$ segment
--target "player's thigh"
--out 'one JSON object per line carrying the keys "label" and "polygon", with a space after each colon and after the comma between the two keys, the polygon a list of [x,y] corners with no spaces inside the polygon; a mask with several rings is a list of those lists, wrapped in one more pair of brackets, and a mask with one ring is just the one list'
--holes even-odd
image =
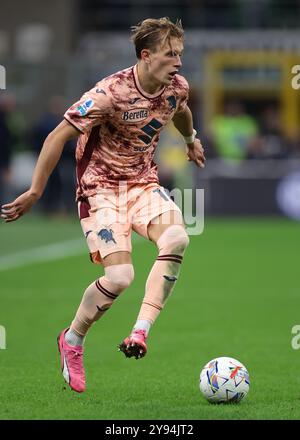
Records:
{"label": "player's thigh", "polygon": [[115,202],[110,197],[108,193],[100,194],[96,197],[90,197],[86,203],[80,202],[79,207],[79,211],[82,229],[85,235],[90,252],[91,259],[94,263],[103,264],[106,266],[116,264],[131,263],[131,223],[124,221],[118,221],[118,207]]}
{"label": "player's thigh", "polygon": [[129,252],[123,251],[119,251],[110,254],[103,258],[103,266],[106,267],[114,265],[125,264],[132,264],[131,253]]}
{"label": "player's thigh", "polygon": [[148,225],[148,229],[147,230],[149,239],[154,242],[157,242],[162,233],[172,225],[180,225],[184,226],[183,218],[181,212],[178,210],[171,210],[161,214],[153,219],[151,221]]}

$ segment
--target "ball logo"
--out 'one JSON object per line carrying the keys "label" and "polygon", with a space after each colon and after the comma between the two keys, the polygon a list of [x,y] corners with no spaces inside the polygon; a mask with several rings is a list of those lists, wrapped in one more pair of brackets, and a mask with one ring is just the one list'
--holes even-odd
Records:
{"label": "ball logo", "polygon": [[146,109],[133,109],[135,110],[131,110],[123,112],[122,116],[122,120],[126,122],[136,122],[144,120],[148,117],[149,113],[150,112]]}

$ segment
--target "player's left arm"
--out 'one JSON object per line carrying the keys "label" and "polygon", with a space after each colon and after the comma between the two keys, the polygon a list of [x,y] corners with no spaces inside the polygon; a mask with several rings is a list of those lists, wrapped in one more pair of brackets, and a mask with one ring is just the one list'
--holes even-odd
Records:
{"label": "player's left arm", "polygon": [[204,168],[205,164],[204,163],[205,161],[204,150],[201,143],[199,139],[194,137],[193,120],[191,111],[187,105],[186,105],[183,111],[175,113],[172,120],[176,128],[181,134],[185,139],[187,147],[187,152],[188,160],[193,161],[201,168]]}

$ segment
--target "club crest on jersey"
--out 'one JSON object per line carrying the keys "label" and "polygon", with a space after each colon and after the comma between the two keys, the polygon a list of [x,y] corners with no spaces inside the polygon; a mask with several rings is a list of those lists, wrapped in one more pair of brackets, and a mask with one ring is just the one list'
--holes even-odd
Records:
{"label": "club crest on jersey", "polygon": [[122,120],[126,122],[136,122],[141,121],[145,119],[149,116],[149,111],[146,109],[133,109],[135,110],[130,110],[123,112],[122,116]]}
{"label": "club crest on jersey", "polygon": [[169,96],[167,99],[172,109],[175,109],[176,107],[176,100],[175,96]]}
{"label": "club crest on jersey", "polygon": [[77,109],[81,116],[85,116],[88,112],[89,109],[94,106],[94,101],[92,99],[88,99],[82,104],[77,107]]}

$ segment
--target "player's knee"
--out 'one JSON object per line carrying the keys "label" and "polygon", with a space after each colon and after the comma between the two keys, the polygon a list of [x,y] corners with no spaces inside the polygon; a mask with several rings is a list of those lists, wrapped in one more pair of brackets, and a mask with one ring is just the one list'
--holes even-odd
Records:
{"label": "player's knee", "polygon": [[132,264],[117,264],[119,265],[114,265],[106,267],[105,270],[105,276],[109,281],[115,285],[119,292],[120,291],[124,290],[128,287],[129,287],[132,282],[134,278],[134,270]]}
{"label": "player's knee", "polygon": [[166,250],[176,253],[183,254],[189,243],[189,238],[183,226],[181,225],[172,225],[165,230],[158,240],[157,243],[160,252]]}

